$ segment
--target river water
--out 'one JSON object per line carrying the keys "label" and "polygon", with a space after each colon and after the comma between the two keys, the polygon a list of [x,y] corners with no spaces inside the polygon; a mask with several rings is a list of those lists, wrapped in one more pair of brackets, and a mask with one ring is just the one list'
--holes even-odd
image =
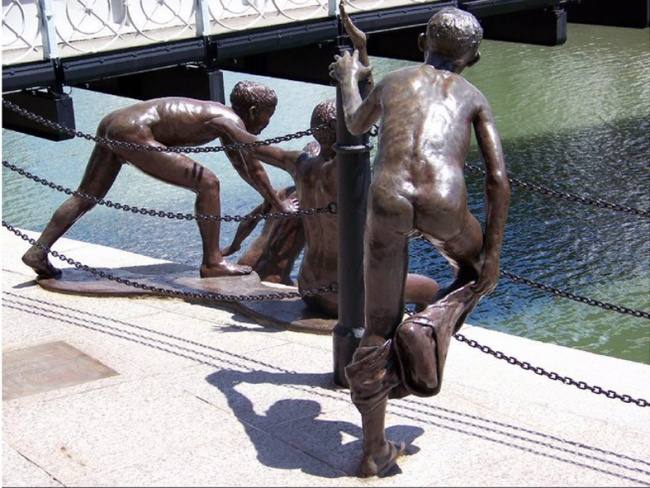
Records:
{"label": "river water", "polygon": [[[643,209],[650,207],[650,36],[643,30],[570,24],[567,44],[553,48],[484,40],[481,61],[463,74],[487,96],[495,113],[510,176]],[[556,200],[514,188],[502,256],[503,269],[576,293],[634,308],[650,310],[650,222],[640,217]],[[511,334],[650,364],[650,322],[558,298],[502,278],[495,293],[482,301],[467,321]],[[99,207],[80,220],[66,236],[198,266],[202,250],[196,224],[138,216]],[[75,188],[82,176],[91,145],[79,139],[53,143],[3,129],[3,158],[63,185]],[[307,128],[312,107],[322,99],[334,96],[334,88],[226,72],[225,79],[227,93],[240,79],[253,79],[270,85],[278,92],[279,108],[263,137],[275,136]],[[33,184],[3,168],[3,218],[16,226],[41,231],[65,195]],[[193,195],[153,180],[130,167],[125,167],[107,197],[115,201],[151,208],[188,212],[193,209]],[[255,191],[240,180],[223,155],[200,155],[196,159],[215,171],[222,181],[222,213],[243,215],[261,200]],[[127,99],[73,89],[78,129],[91,133],[105,113],[133,102]],[[452,278],[447,264],[424,242],[411,242],[409,270],[429,275],[445,283]],[[480,176],[467,174],[472,209],[478,217],[483,215],[483,186]],[[374,58],[375,78],[410,62]],[[290,185],[290,177],[272,167],[268,170],[275,187]],[[235,230],[234,224],[223,224],[222,245],[229,241]],[[481,164],[475,144],[468,161]],[[288,142],[286,148],[301,148],[308,140]]]}

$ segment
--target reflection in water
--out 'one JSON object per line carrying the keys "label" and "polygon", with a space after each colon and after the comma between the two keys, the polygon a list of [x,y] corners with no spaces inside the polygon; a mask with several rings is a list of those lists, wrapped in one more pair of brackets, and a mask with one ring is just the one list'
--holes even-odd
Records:
{"label": "reflection in water", "polygon": [[[494,110],[510,173],[518,178],[645,209],[650,208],[650,164],[650,69],[650,43],[647,30],[570,25],[567,45],[551,48],[485,40],[480,63],[464,73],[487,96]],[[639,217],[550,199],[514,188],[503,253],[503,268],[581,294],[635,308],[650,310],[648,271],[650,267],[650,222]],[[495,294],[482,301],[468,321],[506,332],[642,362],[650,363],[650,337],[646,321],[559,299],[502,279]],[[195,223],[164,221],[97,207],[72,228],[67,236],[198,266],[202,249]],[[84,140],[49,142],[3,130],[3,157],[57,183],[75,188],[79,182],[92,147]],[[279,107],[263,137],[285,134],[308,127],[312,106],[335,93],[333,88],[226,72],[225,81],[227,90],[244,77],[269,84],[278,92]],[[40,231],[66,196],[37,186],[3,170],[3,198],[4,218],[15,225]],[[194,195],[158,182],[128,167],[124,169],[107,198],[125,203],[175,211],[192,211]],[[245,214],[260,201],[256,192],[242,182],[223,155],[198,155],[196,159],[213,170],[221,180],[223,213]],[[103,115],[132,101],[75,89],[73,94],[78,128],[91,133]],[[449,280],[449,267],[423,242],[412,242],[410,270]],[[482,216],[482,180],[473,174],[467,176],[472,208],[477,216]],[[377,80],[388,71],[411,63],[373,58]],[[268,170],[276,188],[290,185],[289,176],[272,167]],[[231,239],[236,227],[223,224],[222,244]],[[288,148],[302,149],[307,139],[286,143]],[[475,149],[468,160],[477,164],[481,158]]]}

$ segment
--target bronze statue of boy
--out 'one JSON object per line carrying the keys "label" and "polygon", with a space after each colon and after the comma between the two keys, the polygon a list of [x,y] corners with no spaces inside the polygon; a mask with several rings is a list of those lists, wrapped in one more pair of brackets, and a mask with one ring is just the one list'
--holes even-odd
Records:
{"label": "bronze statue of boy", "polygon": [[[353,401],[362,415],[364,440],[360,476],[378,475],[391,468],[404,447],[385,440],[384,424],[387,399],[412,393],[424,396],[438,393],[449,338],[481,297],[495,288],[499,274],[499,258],[509,202],[509,187],[501,145],[489,104],[481,92],[459,75],[464,68],[478,62],[482,28],[471,14],[455,8],[444,8],[431,18],[419,40],[420,49],[424,52],[424,64],[391,72],[376,84],[364,101],[359,94],[358,82],[370,75],[370,68],[362,65],[357,52],[336,57],[329,70],[341,86],[346,124],[352,134],[362,134],[380,120],[378,147],[369,194],[365,242],[365,333],[351,363],[346,370]],[[447,259],[456,272],[454,283],[438,293],[436,302],[401,326],[404,308],[403,293],[408,262],[407,239],[412,231],[418,231]],[[486,231],[469,211],[463,169],[470,142],[472,125],[486,164]]]}
{"label": "bronze statue of boy", "polygon": [[[219,138],[224,145],[233,142],[219,128],[217,121],[225,118],[257,135],[268,125],[277,105],[277,97],[272,89],[254,82],[240,82],[234,87],[230,96],[232,109],[218,102],[176,97],[160,98],[142,102],[114,111],[103,118],[97,129],[98,136],[154,147],[201,145]],[[92,152],[78,191],[102,199],[112,186],[124,163],[129,163],[145,173],[161,181],[193,191],[196,195],[195,212],[204,215],[220,215],[220,183],[216,175],[184,154],[133,150],[122,147],[97,144]],[[224,260],[219,247],[220,225],[219,220],[198,218],[197,221],[203,245],[203,258],[200,270],[201,277],[249,274],[251,267],[231,264]],[[295,207],[290,200],[280,200],[270,183],[268,176],[259,161],[252,159],[247,152],[228,150],[227,156],[241,177],[279,211],[295,211]],[[95,202],[73,195],[58,208],[38,240],[39,244],[50,247],[82,216],[95,206]],[[34,245],[23,257],[23,262],[34,269],[41,279],[60,276],[60,271],[49,262],[46,251]]]}

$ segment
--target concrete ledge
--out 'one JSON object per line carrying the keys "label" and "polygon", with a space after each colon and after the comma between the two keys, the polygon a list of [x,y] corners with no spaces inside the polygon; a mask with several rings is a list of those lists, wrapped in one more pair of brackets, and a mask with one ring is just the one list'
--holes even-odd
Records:
{"label": "concrete ledge", "polygon": [[[61,340],[114,370],[118,375],[3,402],[3,484],[15,486],[173,486],[382,486],[387,485],[474,486],[650,486],[650,409],[626,404],[542,378],[453,341],[441,393],[432,399],[410,398],[390,403],[387,425],[390,438],[408,440],[411,453],[399,462],[400,472],[386,478],[361,481],[352,476],[360,453],[360,419],[345,390],[336,389],[331,382],[331,338],[262,326],[234,312],[172,299],[83,297],[50,293],[36,286],[31,271],[19,262],[26,243],[3,231],[3,352]],[[501,351],[553,371],[637,397],[650,398],[650,366],[538,342],[466,325],[460,332]],[[99,246],[63,239],[56,249],[90,265],[114,267],[155,264],[161,261]]]}

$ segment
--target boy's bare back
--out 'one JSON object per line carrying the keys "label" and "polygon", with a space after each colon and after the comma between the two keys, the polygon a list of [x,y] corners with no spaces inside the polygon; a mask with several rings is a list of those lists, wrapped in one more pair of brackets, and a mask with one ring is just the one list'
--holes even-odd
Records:
{"label": "boy's bare back", "polygon": [[462,77],[448,71],[438,70],[426,64],[416,67],[403,69],[387,75],[378,85],[376,89],[382,111],[381,139],[399,142],[381,147],[376,162],[382,165],[407,164],[411,166],[412,176],[416,178],[421,164],[441,159],[462,169],[470,141],[473,120],[477,111],[482,105],[483,98],[479,91]]}
{"label": "boy's bare back", "polygon": [[107,115],[101,123],[107,133],[115,137],[125,136],[136,137],[143,139],[151,139],[166,145],[198,145],[210,142],[221,135],[209,125],[209,121],[217,117],[227,117],[239,125],[243,125],[241,120],[233,110],[218,102],[200,100],[178,97],[166,97],[141,102],[115,111]]}

